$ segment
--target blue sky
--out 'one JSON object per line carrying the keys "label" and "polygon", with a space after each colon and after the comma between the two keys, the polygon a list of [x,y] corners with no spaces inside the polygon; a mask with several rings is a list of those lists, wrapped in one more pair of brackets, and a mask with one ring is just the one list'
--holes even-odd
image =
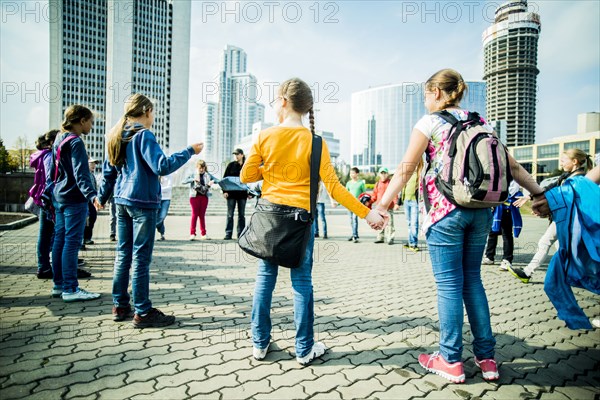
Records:
{"label": "blue sky", "polygon": [[[342,141],[342,154],[349,152],[350,99],[353,92],[382,84],[425,81],[433,72],[445,67],[455,68],[468,80],[481,80],[483,73],[483,51],[481,37],[483,30],[491,24],[495,7],[502,2],[425,2],[375,1],[301,2],[277,2],[271,10],[261,1],[249,3],[193,1],[192,7],[190,70],[189,138],[202,138],[201,109],[206,97],[203,92],[206,82],[211,82],[216,74],[222,50],[228,43],[242,48],[248,53],[248,69],[261,82],[280,82],[292,76],[298,76],[319,88],[320,98],[316,122],[317,128],[333,131]],[[600,110],[600,1],[538,1],[529,3],[530,10],[540,13],[542,27],[538,55],[538,67],[537,142],[544,142],[551,138],[575,133],[577,113]],[[44,90],[49,80],[48,22],[43,18],[45,2],[37,2],[40,18],[33,14],[7,15],[6,2],[2,2],[0,73],[3,86],[1,103],[0,132],[8,147],[13,146],[17,136],[25,134],[30,140],[48,128],[48,105],[44,98]],[[18,95],[7,95],[5,88],[15,82],[20,88]],[[22,89],[36,89],[39,95],[25,94]],[[266,89],[262,99],[265,104],[269,101]],[[273,120],[273,115],[268,111],[266,120]],[[323,102],[325,95],[335,102]],[[225,14],[225,7],[234,13]]]}

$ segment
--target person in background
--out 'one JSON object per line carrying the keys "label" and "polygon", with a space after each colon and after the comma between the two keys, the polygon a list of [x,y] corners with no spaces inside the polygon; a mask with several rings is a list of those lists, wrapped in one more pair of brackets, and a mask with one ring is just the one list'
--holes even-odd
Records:
{"label": "person in background", "polygon": [[52,147],[59,130],[51,130],[38,137],[35,144],[38,151],[31,155],[30,160],[30,167],[35,168],[34,183],[34,189],[30,190],[30,195],[36,204],[40,207],[38,239],[37,244],[37,257],[38,263],[36,275],[38,279],[52,279],[53,275],[50,260],[50,255],[53,241],[54,231],[54,222],[51,213],[42,208],[41,196],[50,178],[51,171],[53,167],[52,158]]}
{"label": "person in background", "polygon": [[323,239],[328,239],[327,230],[327,223],[325,213],[325,203],[329,202],[334,208],[336,205],[329,195],[322,181],[319,181],[319,189],[317,201],[317,212],[318,214],[314,222],[314,230],[315,238],[319,238],[319,225],[318,220],[320,219],[322,223],[323,227]]}
{"label": "person in background", "polygon": [[[227,201],[227,222],[224,240],[232,240],[234,224],[234,216],[236,205],[238,210],[237,233],[238,238],[245,227],[245,209],[247,200],[249,197],[247,191],[227,191],[223,193],[223,195]],[[243,150],[238,148],[233,153],[235,160],[229,163],[227,166],[223,177],[239,177],[243,166],[245,162],[245,156]]]}
{"label": "person in background", "polygon": [[199,219],[201,240],[208,240],[207,236],[205,216],[209,201],[210,189],[216,178],[207,172],[207,166],[205,160],[198,160],[196,163],[196,172],[184,180],[181,184],[190,184],[189,194],[190,198],[190,205],[192,210],[190,226],[190,241],[196,240],[196,233],[197,223]]}
{"label": "person in background", "polygon": [[98,299],[101,294],[88,292],[79,287],[78,276],[78,252],[82,243],[88,209],[88,202],[97,203],[97,193],[93,185],[88,163],[88,155],[81,135],[86,135],[91,131],[94,118],[92,112],[86,107],[79,105],[72,105],[65,110],[61,134],[57,136],[53,146],[53,159],[57,161],[58,167],[58,175],[54,177],[54,169],[51,177],[54,181],[53,200],[55,212],[55,228],[52,252],[52,263],[54,286],[52,290],[52,297],[61,297],[66,302],[84,301]]}
{"label": "person in background", "polygon": [[[375,243],[384,243],[384,239],[391,246],[394,242],[395,232],[393,211],[399,210],[398,199],[397,195],[388,206],[388,210],[390,217],[389,222],[385,229],[379,232],[375,241]],[[379,171],[379,180],[375,185],[374,189],[371,195],[372,204],[377,204],[385,192],[390,182],[388,168],[381,168]]]}
{"label": "person in background", "polygon": [[[346,188],[357,200],[360,195],[366,191],[366,186],[364,180],[359,180],[359,169],[356,167],[352,167],[350,171],[350,180],[346,184]],[[347,241],[352,241],[357,244],[359,239],[358,230],[358,216],[349,210],[350,221],[352,233],[352,235]]]}
{"label": "person in background", "polygon": [[164,241],[165,239],[165,227],[164,222],[167,216],[171,201],[172,193],[172,177],[169,175],[160,177],[161,195],[161,199],[160,208],[158,211],[156,228],[160,236],[159,240]]}
{"label": "person in background", "polygon": [[[409,234],[408,238],[408,242],[404,244],[404,247],[414,252],[419,252],[418,243],[419,215],[418,201],[419,181],[420,172],[418,167],[416,172],[411,177],[402,191],[399,201],[404,207],[404,211],[408,226],[408,230]],[[422,160],[420,165],[422,166]]]}
{"label": "person in background", "polygon": [[[97,211],[93,203],[89,202],[88,205],[88,216],[86,220],[86,226],[84,232],[84,237],[83,244],[85,250],[85,245],[92,245],[95,243],[92,239],[94,226],[97,219]],[[88,164],[91,177],[91,181],[95,191],[97,191],[97,183],[95,173],[96,168],[99,163],[99,161],[90,157]]]}
{"label": "person in background", "polygon": [[519,209],[521,203],[516,201],[524,195],[520,191],[520,186],[516,181],[512,181],[509,187],[509,197],[505,203],[499,206],[495,207],[493,214],[493,221],[490,233],[488,237],[487,246],[485,252],[485,256],[481,263],[485,265],[493,265],[496,251],[499,234],[503,236],[503,258],[500,264],[499,269],[507,272],[512,265],[514,248],[514,237],[518,237],[522,228],[522,220]]}
{"label": "person in background", "polygon": [[[557,238],[556,222],[552,221],[538,243],[538,249],[531,261],[524,269],[514,267],[509,264],[508,269],[512,275],[524,283],[529,283],[531,277],[533,273],[543,262],[551,247],[556,242],[558,245]],[[593,168],[590,156],[580,149],[569,149],[564,151],[560,158],[560,165],[564,172],[559,178],[557,182],[546,189],[546,191],[563,184],[565,180],[571,177],[585,174]],[[527,201],[526,196],[517,201],[522,204]],[[588,177],[593,179],[593,173]]]}

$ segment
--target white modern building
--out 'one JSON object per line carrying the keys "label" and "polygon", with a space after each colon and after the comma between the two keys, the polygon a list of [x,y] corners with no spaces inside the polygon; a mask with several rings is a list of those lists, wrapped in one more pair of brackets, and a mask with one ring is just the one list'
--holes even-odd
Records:
{"label": "white modern building", "polygon": [[[406,83],[376,87],[351,94],[351,164],[366,172],[375,172],[381,167],[386,167],[392,171],[396,168],[407,148],[412,130],[419,119],[427,113],[424,104],[424,83]],[[461,107],[478,112],[485,118],[485,83],[480,81],[469,81],[467,94],[461,103]]]}
{"label": "white modern building", "polygon": [[60,18],[50,19],[50,80],[59,93],[51,97],[50,112],[50,127],[58,127],[65,109],[72,104],[82,104],[93,110],[96,115],[92,133],[85,138],[88,153],[94,158],[103,159],[106,153],[105,136],[122,116],[125,100],[133,93],[143,93],[155,103],[155,121],[152,129],[165,152],[179,151],[187,145],[187,125],[191,2],[167,0],[106,1],[102,0],[50,0],[50,6],[57,8]]}
{"label": "white modern building", "polygon": [[485,62],[483,79],[487,82],[487,114],[489,119],[493,121],[502,120],[506,121],[506,141],[509,146],[529,145],[535,143],[536,97],[537,89],[537,76],[539,72],[537,65],[537,49],[541,26],[539,15],[528,11],[527,0],[511,0],[503,4],[495,11],[495,23],[483,32],[484,58]]}
{"label": "white modern building", "polygon": [[257,80],[253,75],[247,72],[247,56],[243,49],[228,44],[221,55],[220,70],[215,80],[218,84],[219,91],[218,96],[216,118],[216,129],[210,132],[206,131],[207,151],[207,158],[216,163],[225,163],[231,160],[231,153],[236,145],[243,141],[252,134],[254,123],[264,121],[264,105],[257,102],[259,91]]}

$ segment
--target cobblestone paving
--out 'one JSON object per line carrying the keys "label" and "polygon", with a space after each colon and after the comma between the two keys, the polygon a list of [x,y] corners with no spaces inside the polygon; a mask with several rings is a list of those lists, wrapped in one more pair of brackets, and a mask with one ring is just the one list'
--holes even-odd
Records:
{"label": "cobblestone paving", "polygon": [[[538,272],[529,286],[492,266],[485,267],[482,275],[490,303],[501,378],[496,384],[483,381],[474,364],[468,324],[465,328],[464,356],[467,384],[451,384],[439,376],[425,373],[416,360],[419,353],[436,350],[438,337],[435,287],[426,249],[417,255],[406,251],[400,243],[407,238],[404,215],[396,215],[396,245],[373,244],[374,234],[361,222],[361,243],[346,242],[349,226],[347,216],[329,216],[329,240],[316,240],[314,271],[316,334],[330,349],[323,358],[304,368],[295,362],[292,295],[289,273],[282,268],[273,300],[274,346],[263,363],[250,358],[249,322],[256,261],[243,254],[232,241],[188,242],[188,218],[171,216],[167,218],[167,241],[156,243],[151,273],[151,298],[155,306],[178,317],[176,325],[162,329],[133,330],[130,323],[114,323],[111,318],[111,286],[114,244],[108,241],[107,215],[100,215],[95,232],[96,244],[79,254],[85,258],[94,277],[79,282],[83,288],[102,293],[101,300],[68,304],[50,297],[51,282],[35,279],[37,223],[17,231],[0,232],[0,399],[132,399],[198,398],[221,399],[347,399],[362,398],[385,399],[598,399],[600,395],[600,331],[571,331],[558,318],[543,290],[544,271]],[[523,266],[529,260],[547,223],[533,218],[526,218],[524,233],[516,241],[515,264]],[[599,297],[578,289],[575,294],[589,317],[600,317]],[[225,227],[221,217],[209,217],[209,236],[220,240]]]}

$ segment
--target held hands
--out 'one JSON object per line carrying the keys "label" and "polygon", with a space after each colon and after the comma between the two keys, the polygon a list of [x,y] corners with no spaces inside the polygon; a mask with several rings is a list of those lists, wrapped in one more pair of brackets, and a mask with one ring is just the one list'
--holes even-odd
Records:
{"label": "held hands", "polygon": [[228,197],[228,193],[223,193],[223,196],[226,200]]}
{"label": "held hands", "polygon": [[400,209],[400,206],[397,204],[395,204],[393,208],[394,211],[396,211]]}
{"label": "held hands", "polygon": [[544,193],[542,195],[534,197],[534,200],[532,206],[532,210],[534,214],[542,218],[546,218],[550,215],[550,211],[548,203]]}
{"label": "held hands", "polygon": [[390,217],[387,211],[382,212],[379,210],[370,210],[368,214],[365,219],[371,228],[375,230],[380,230],[384,229],[387,225]]}
{"label": "held hands", "polygon": [[100,204],[97,197],[96,196],[93,200],[93,204],[96,209],[96,210],[100,211],[98,210],[104,209],[104,206]]}
{"label": "held hands", "polygon": [[190,146],[194,149],[195,154],[198,154],[203,150],[204,144],[203,142],[198,142],[200,143],[195,143]]}

